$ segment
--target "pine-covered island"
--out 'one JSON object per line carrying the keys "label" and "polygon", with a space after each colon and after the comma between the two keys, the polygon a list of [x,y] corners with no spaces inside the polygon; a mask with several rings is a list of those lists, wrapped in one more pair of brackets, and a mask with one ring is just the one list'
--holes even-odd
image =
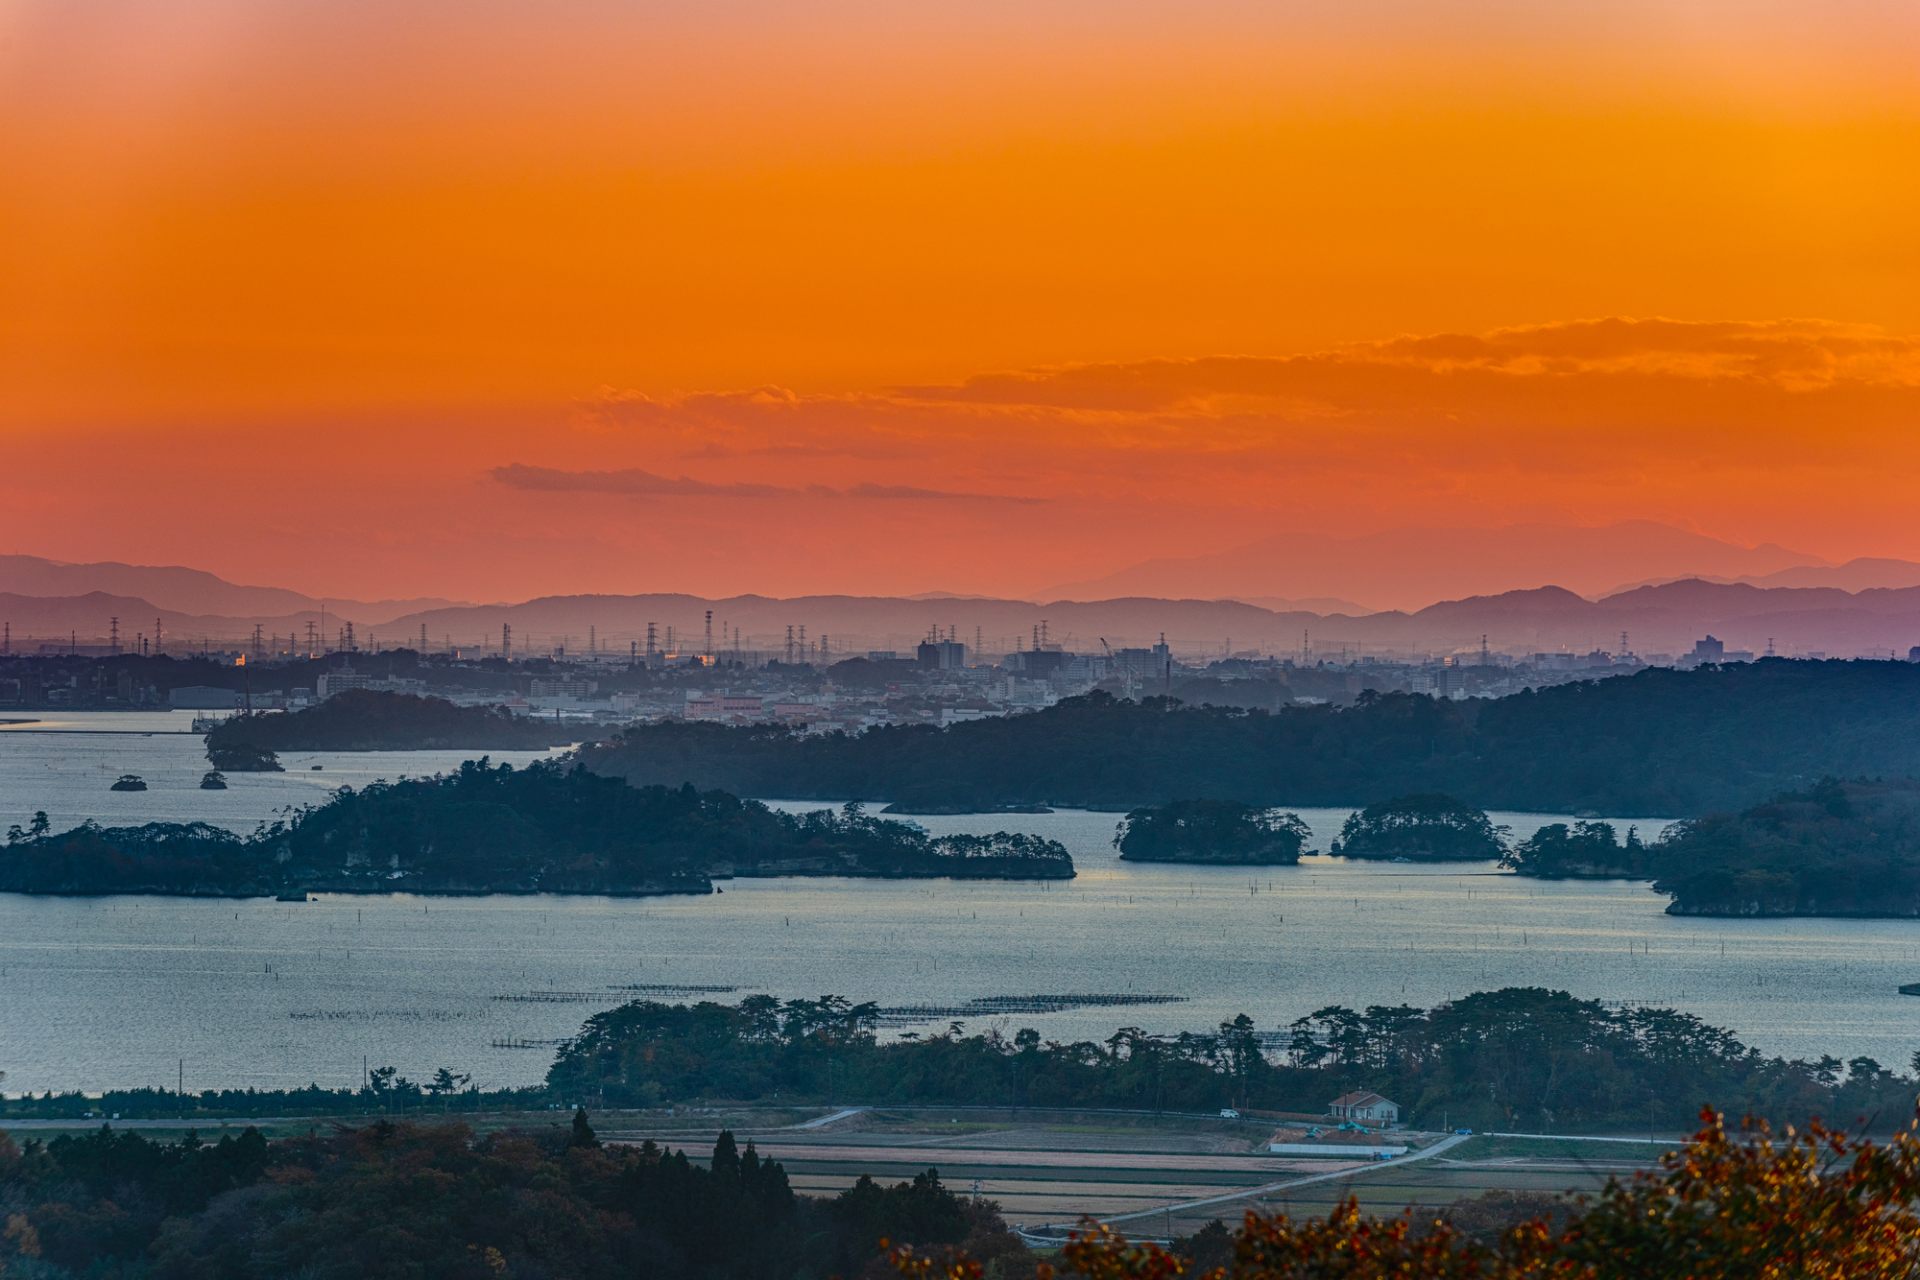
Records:
{"label": "pine-covered island", "polygon": [[1310,833],[1306,823],[1295,814],[1230,801],[1197,799],[1139,808],[1128,813],[1120,823],[1113,841],[1122,861],[1189,863],[1199,865],[1297,865]]}
{"label": "pine-covered island", "polygon": [[106,827],[91,822],[55,833],[43,821],[11,830],[0,850],[0,892],[79,895],[138,893],[224,897],[291,896],[312,892],[456,894],[531,893],[638,895],[711,892],[715,879],[780,876],[1057,880],[1075,876],[1072,859],[1060,843],[1020,832],[933,837],[918,825],[872,817],[857,803],[797,815],[718,791],[629,784],[589,772],[568,758],[517,768],[481,759],[448,774],[338,790],[328,800],[243,836],[204,823]]}

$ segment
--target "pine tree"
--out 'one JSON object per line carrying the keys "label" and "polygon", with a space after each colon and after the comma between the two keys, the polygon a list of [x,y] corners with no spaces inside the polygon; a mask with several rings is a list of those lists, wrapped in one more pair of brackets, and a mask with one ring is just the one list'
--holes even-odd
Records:
{"label": "pine tree", "polygon": [[571,1136],[568,1146],[572,1148],[597,1148],[600,1144],[597,1136],[591,1126],[585,1108],[577,1108],[573,1116]]}
{"label": "pine tree", "polygon": [[736,1142],[730,1130],[722,1130],[716,1140],[710,1167],[716,1179],[728,1183],[738,1183],[741,1175],[741,1160]]}

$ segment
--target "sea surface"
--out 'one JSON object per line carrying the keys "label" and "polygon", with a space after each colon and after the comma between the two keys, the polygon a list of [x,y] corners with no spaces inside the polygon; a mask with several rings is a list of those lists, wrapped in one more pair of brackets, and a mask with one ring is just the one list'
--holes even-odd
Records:
{"label": "sea surface", "polygon": [[[734,880],[713,896],[660,898],[327,896],[309,904],[132,897],[76,899],[0,895],[0,1066],[6,1091],[172,1084],[183,1067],[188,1087],[358,1085],[364,1065],[392,1064],[414,1079],[446,1065],[486,1086],[533,1083],[543,1076],[554,1042],[637,986],[734,988],[705,997],[840,995],[890,1005],[954,1005],[982,997],[1069,994],[1182,996],[1181,1001],[966,1019],[969,1029],[1035,1027],[1051,1038],[1103,1038],[1124,1024],[1156,1031],[1203,1030],[1244,1011],[1269,1031],[1328,1004],[1429,1004],[1485,988],[1537,984],[1592,998],[1671,1005],[1696,1014],[1772,1054],[1869,1056],[1902,1067],[1920,1043],[1920,1003],[1896,988],[1920,977],[1920,922],[1700,919],[1664,916],[1665,897],[1628,882],[1549,883],[1504,876],[1489,864],[1426,866],[1310,858],[1292,869],[1195,868],[1118,862],[1110,843],[1118,815],[1064,810],[1048,815],[915,818],[935,833],[1021,829],[1062,840],[1080,867],[1075,881],[1029,883],[816,879]],[[0,826],[45,809],[55,823],[213,820],[243,831],[289,806],[319,802],[333,786],[450,769],[462,753],[288,754],[286,775],[233,775],[229,792],[198,791],[205,762],[186,715],[60,716],[61,733],[0,729]],[[1348,810],[1300,810],[1323,849]],[[147,778],[147,793],[109,793],[106,785],[124,771]],[[1521,837],[1555,816],[1495,814]],[[1648,839],[1666,824],[1639,819]],[[518,763],[542,753],[497,753]]]}

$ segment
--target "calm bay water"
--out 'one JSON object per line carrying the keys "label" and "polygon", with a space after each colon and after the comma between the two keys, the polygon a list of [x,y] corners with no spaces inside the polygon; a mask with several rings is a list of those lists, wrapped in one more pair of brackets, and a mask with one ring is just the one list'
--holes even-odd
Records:
{"label": "calm bay water", "polygon": [[[292,807],[323,803],[334,788],[453,769],[474,753],[457,751],[339,753],[291,752],[281,754],[286,773],[228,774],[228,791],[200,791],[197,785],[209,768],[202,736],[189,731],[195,713],[0,712],[0,828],[27,821],[35,810],[44,810],[57,831],[89,818],[107,825],[132,825],[153,821],[202,821],[244,832]],[[150,785],[146,792],[111,792],[108,786],[125,772],[138,774]],[[493,759],[519,765],[550,753],[537,751],[493,752]]]}
{"label": "calm bay water", "polygon": [[[1629,883],[1540,883],[1497,874],[1489,865],[1430,867],[1311,858],[1295,869],[1203,869],[1118,863],[1109,845],[1117,815],[1066,811],[1048,815],[918,818],[935,832],[1025,829],[1063,841],[1081,870],[1074,882],[1040,884],[810,879],[732,881],[713,897],[657,899],[328,897],[308,905],[146,898],[61,899],[0,895],[0,1065],[8,1091],[171,1083],[183,1058],[190,1087],[358,1084],[363,1058],[417,1077],[445,1064],[491,1086],[537,1081],[549,1052],[492,1048],[494,1040],[562,1038],[628,983],[725,985],[787,997],[833,993],[890,1004],[954,1003],[981,996],[1068,992],[1177,994],[1187,1002],[1018,1016],[998,1026],[1033,1025],[1049,1036],[1098,1038],[1127,1023],[1155,1030],[1203,1029],[1244,1010],[1269,1029],[1327,1004],[1430,1003],[1484,988],[1540,984],[1595,998],[1670,1004],[1732,1029],[1768,1053],[1868,1055],[1896,1065],[1920,1045],[1920,1003],[1895,989],[1920,975],[1920,924],[1896,921],[1710,921],[1665,917],[1663,897]],[[286,805],[322,800],[328,787],[449,768],[461,753],[288,756],[289,774],[236,776],[224,794],[194,788],[205,764],[197,737],[0,732],[0,826],[44,807],[56,823],[206,819],[244,830]],[[67,717],[71,728],[178,729],[189,717]],[[1306,810],[1321,848],[1347,811]],[[105,790],[120,772],[142,773],[153,789],[129,795]],[[545,992],[593,992],[588,1003],[492,999]],[[1523,836],[1551,816],[1501,814],[1495,817]]]}

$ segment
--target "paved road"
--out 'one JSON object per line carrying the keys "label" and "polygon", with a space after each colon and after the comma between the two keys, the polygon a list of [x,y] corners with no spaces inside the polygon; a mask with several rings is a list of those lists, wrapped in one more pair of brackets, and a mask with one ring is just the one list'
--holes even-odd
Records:
{"label": "paved road", "polygon": [[[1283,1180],[1206,1198],[1172,1202],[1152,1209],[1140,1210],[1099,1219],[1100,1223],[1108,1226],[1151,1219],[1250,1199],[1336,1179],[1358,1177],[1379,1169],[1398,1168],[1412,1162],[1435,1157],[1469,1139],[1464,1135],[1451,1135],[1430,1146],[1404,1156],[1385,1161],[1371,1161],[1359,1166],[1346,1165],[1336,1170]],[[1040,1227],[1024,1229],[1019,1233],[1031,1244],[1054,1245],[1061,1242],[1060,1228],[1045,1223]]]}
{"label": "paved road", "polygon": [[815,1118],[789,1127],[801,1130],[815,1130],[827,1127],[840,1121],[870,1110],[868,1106],[856,1106],[843,1109],[833,1113]]}
{"label": "paved road", "polygon": [[1483,1135],[1488,1137],[1600,1143],[1647,1145],[1664,1145],[1670,1147],[1688,1146],[1692,1140],[1690,1135],[1667,1138],[1651,1138],[1530,1133],[1489,1132]]}
{"label": "paved road", "polygon": [[[1271,1176],[1298,1175],[1304,1168],[1323,1167],[1323,1162],[1305,1159],[1227,1154],[1131,1152],[1104,1150],[974,1148],[937,1147],[918,1143],[855,1146],[835,1143],[802,1143],[773,1134],[755,1140],[761,1155],[782,1160],[802,1160],[812,1163],[994,1166],[1012,1169],[1119,1170],[1177,1173],[1235,1173]],[[1352,1171],[1371,1166],[1371,1161],[1340,1161],[1342,1170]]]}

